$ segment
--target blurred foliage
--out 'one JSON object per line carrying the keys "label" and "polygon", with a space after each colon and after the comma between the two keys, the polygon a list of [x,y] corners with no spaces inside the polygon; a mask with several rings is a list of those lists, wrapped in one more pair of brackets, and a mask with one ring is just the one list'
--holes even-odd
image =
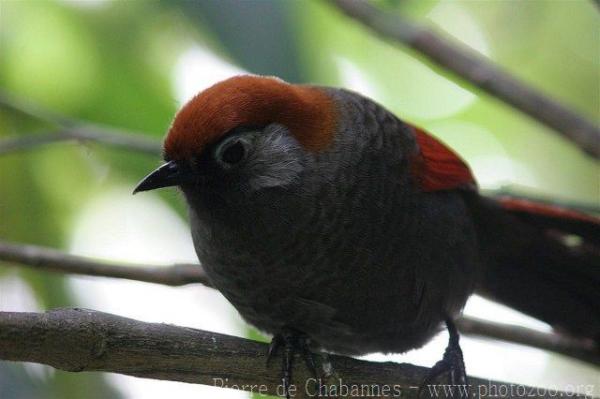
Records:
{"label": "blurred foliage", "polygon": [[[291,81],[345,86],[362,90],[401,116],[427,128],[453,146],[470,161],[484,186],[513,185],[524,191],[561,198],[597,203],[599,199],[598,165],[548,129],[423,60],[417,53],[384,42],[320,1],[97,1],[31,1],[0,1],[0,88],[41,106],[73,118],[142,131],[159,139],[165,132],[178,105],[174,87],[174,69],[181,55],[192,46],[199,45],[253,73],[276,75]],[[377,4],[429,25],[474,49],[520,78],[594,120],[599,121],[600,15],[589,0],[508,2],[494,1],[380,0]],[[118,183],[130,186],[159,161],[151,157],[89,145],[64,144],[24,153],[5,155],[0,158],[0,238],[64,248],[68,242],[74,220],[85,202]],[[44,389],[32,385],[30,396],[52,398],[117,397],[98,374],[72,374],[57,372],[44,378]],[[20,270],[20,274],[32,287],[42,308],[76,305],[78,300],[60,277]],[[43,134],[52,126],[46,121],[33,119],[0,106],[0,135]],[[10,379],[14,387],[24,386],[27,375],[19,365],[0,368],[0,380]],[[180,201],[173,195],[161,194],[179,213],[184,211]],[[2,397],[20,397],[7,391],[0,391]],[[14,268],[0,268],[0,275]]]}

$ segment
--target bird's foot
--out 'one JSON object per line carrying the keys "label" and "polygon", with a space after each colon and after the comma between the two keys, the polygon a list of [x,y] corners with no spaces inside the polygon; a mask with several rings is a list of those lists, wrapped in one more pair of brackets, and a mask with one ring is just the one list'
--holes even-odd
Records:
{"label": "bird's foot", "polygon": [[285,328],[282,331],[274,336],[269,346],[267,357],[267,367],[273,356],[277,355],[281,348],[283,349],[282,370],[283,392],[286,399],[290,399],[290,387],[292,383],[292,373],[294,360],[296,354],[301,354],[308,369],[317,383],[320,392],[320,381],[315,361],[314,354],[309,350],[310,338],[304,334],[296,330]]}
{"label": "bird's foot", "polygon": [[461,398],[466,398],[469,394],[469,385],[464,362],[462,351],[459,344],[459,336],[453,321],[448,319],[446,322],[449,334],[449,343],[445,350],[442,360],[438,361],[430,370],[427,376],[419,388],[418,398],[425,390],[425,388],[429,388],[434,381],[443,374],[448,374],[449,389],[453,391],[452,396],[457,396]]}

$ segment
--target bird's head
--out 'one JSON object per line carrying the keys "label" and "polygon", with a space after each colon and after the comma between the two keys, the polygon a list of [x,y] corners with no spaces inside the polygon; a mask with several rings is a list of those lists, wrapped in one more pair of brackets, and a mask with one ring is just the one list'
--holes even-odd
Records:
{"label": "bird's head", "polygon": [[276,78],[255,76],[237,76],[216,84],[195,96],[177,113],[164,143],[164,164],[141,181],[134,192],[145,191],[167,186],[179,186],[188,197],[216,194],[222,198],[241,196],[261,191],[266,188],[289,187],[298,181],[311,154],[319,152],[328,147],[333,138],[336,126],[336,111],[333,101],[324,90],[316,87],[289,84]]}

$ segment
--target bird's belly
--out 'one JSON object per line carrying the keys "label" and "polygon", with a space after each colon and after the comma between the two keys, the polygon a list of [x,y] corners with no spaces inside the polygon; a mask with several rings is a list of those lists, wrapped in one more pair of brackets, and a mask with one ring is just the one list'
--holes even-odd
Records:
{"label": "bird's belly", "polygon": [[[308,264],[292,262],[289,258],[285,263],[276,262],[270,263],[259,256],[238,255],[234,261],[215,263],[207,259],[203,261],[208,274],[215,285],[236,308],[245,320],[265,333],[275,334],[284,327],[292,327],[309,335],[326,350],[339,353],[356,355],[377,352],[400,353],[423,345],[437,332],[442,321],[460,310],[470,292],[470,283],[452,287],[448,283],[454,280],[450,273],[444,273],[444,265],[440,265],[441,272],[435,278],[428,280],[418,274],[418,269],[425,266],[413,264],[407,267],[403,258],[390,259],[386,268],[381,263],[364,259],[360,262],[340,264],[339,259],[322,259],[323,264]],[[361,258],[360,254],[354,253],[347,257]],[[345,266],[347,273],[339,272]],[[381,272],[372,275],[378,267]],[[231,248],[227,256],[232,257]]]}
{"label": "bird's belly", "polygon": [[451,225],[458,230],[451,232],[451,238],[429,233],[425,236],[402,234],[384,226],[372,226],[368,229],[362,228],[360,219],[355,218],[357,226],[348,226],[341,234],[335,230],[314,232],[309,226],[303,229],[266,231],[259,237],[212,230],[209,235],[200,230],[193,233],[196,251],[212,282],[236,308],[245,320],[264,332],[275,334],[285,327],[295,328],[307,334],[326,350],[347,354],[362,354],[374,352],[401,352],[421,346],[438,331],[443,320],[459,312],[473,289],[475,278],[474,231],[458,219]]}

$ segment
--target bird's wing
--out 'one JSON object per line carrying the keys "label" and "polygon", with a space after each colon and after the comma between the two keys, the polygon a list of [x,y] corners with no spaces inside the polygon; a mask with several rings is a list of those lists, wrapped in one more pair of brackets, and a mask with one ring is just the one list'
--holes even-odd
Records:
{"label": "bird's wing", "polygon": [[474,190],[477,186],[474,176],[465,161],[460,158],[457,154],[444,144],[422,129],[413,126],[415,136],[419,149],[415,157],[412,161],[412,173],[422,190],[428,192],[445,190],[462,189]]}
{"label": "bird's wing", "polygon": [[[480,293],[573,334],[594,339],[600,344],[600,319],[589,316],[598,313],[600,306],[600,268],[600,218],[555,205],[515,197],[493,198],[480,197],[476,192],[476,182],[467,164],[449,148],[420,128],[413,127],[418,150],[412,164],[412,175],[423,191],[432,192],[447,190],[458,190],[462,191],[477,224],[479,238],[486,264],[486,270],[479,288]],[[564,238],[574,234],[581,238],[580,243],[571,245]]]}

